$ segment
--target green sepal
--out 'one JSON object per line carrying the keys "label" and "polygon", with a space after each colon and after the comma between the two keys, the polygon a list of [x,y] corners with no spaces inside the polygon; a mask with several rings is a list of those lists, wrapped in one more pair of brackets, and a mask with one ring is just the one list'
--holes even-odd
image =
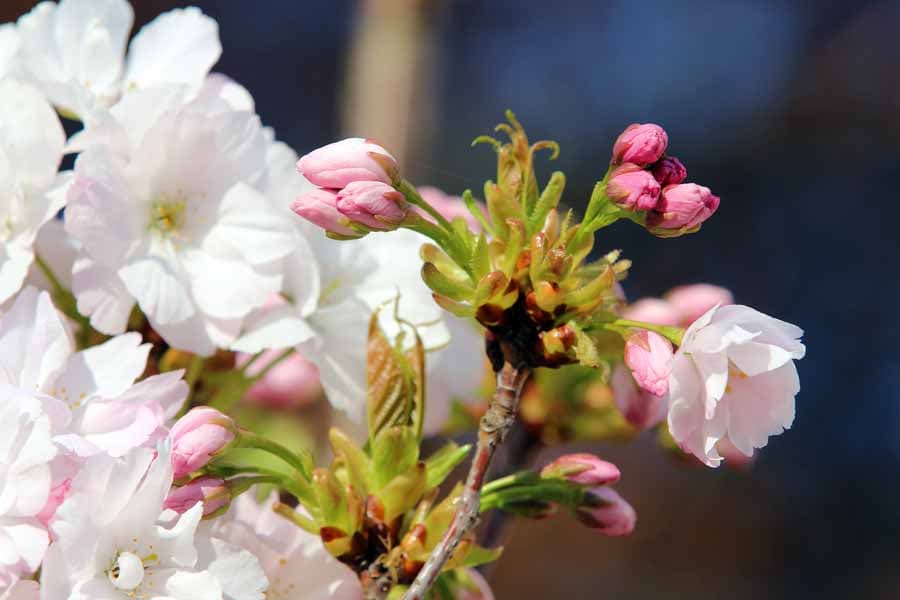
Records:
{"label": "green sepal", "polygon": [[468,277],[465,280],[452,278],[443,272],[435,265],[429,262],[425,262],[421,269],[421,277],[429,288],[435,292],[456,301],[464,301],[469,300],[472,296],[474,289]]}
{"label": "green sepal", "polygon": [[343,486],[332,470],[323,468],[313,470],[312,486],[317,502],[319,510],[319,518],[322,525],[328,527],[334,527],[348,533],[350,523],[347,511],[347,500]]}
{"label": "green sepal", "polygon": [[396,476],[376,493],[383,504],[385,512],[385,522],[389,523],[416,505],[426,489],[427,473],[426,463],[419,461],[405,472]]}
{"label": "green sepal", "polygon": [[469,211],[481,226],[484,231],[493,236],[495,231],[486,218],[483,211],[475,199],[470,189],[466,189],[463,193],[462,197],[465,205]]}
{"label": "green sepal", "polygon": [[454,315],[463,318],[474,317],[476,313],[476,310],[474,306],[455,301],[439,294],[433,293],[432,296],[434,300],[440,307]]}
{"label": "green sepal", "polygon": [[459,265],[446,253],[439,247],[433,244],[427,243],[420,248],[420,258],[425,262],[433,263],[444,275],[454,281],[461,282],[467,282],[470,286],[474,281],[472,277],[463,267]]}
{"label": "green sepal", "polygon": [[465,548],[462,548],[457,552],[462,555],[458,559],[456,555],[445,565],[444,569],[449,570],[461,568],[472,568],[495,561],[503,554],[503,547],[487,548],[474,544],[472,544]]}
{"label": "green sepal", "polygon": [[565,176],[561,171],[557,171],[552,174],[550,179],[541,194],[528,220],[527,234],[531,235],[542,228],[549,212],[558,206],[565,187]]}
{"label": "green sepal", "polygon": [[440,485],[453,470],[456,466],[462,462],[471,450],[471,445],[459,446],[453,442],[449,442],[426,460],[427,472],[427,476],[426,489],[431,489]]}
{"label": "green sepal", "polygon": [[501,271],[494,271],[489,273],[480,279],[477,284],[472,299],[473,305],[480,306],[499,296],[505,289],[509,283],[509,279],[507,275]]}
{"label": "green sepal", "polygon": [[476,281],[481,278],[492,270],[490,254],[487,239],[482,232],[477,239],[472,253],[471,266],[472,273]]}
{"label": "green sepal", "polygon": [[377,492],[396,476],[406,472],[419,460],[419,440],[415,430],[411,427],[403,426],[394,426],[380,432],[372,445],[372,464],[371,475],[372,489]]}
{"label": "green sepal", "polygon": [[344,432],[339,429],[332,427],[329,431],[329,440],[336,457],[344,458],[350,482],[363,496],[367,495],[370,486],[369,475],[371,468],[371,462],[368,456]]}

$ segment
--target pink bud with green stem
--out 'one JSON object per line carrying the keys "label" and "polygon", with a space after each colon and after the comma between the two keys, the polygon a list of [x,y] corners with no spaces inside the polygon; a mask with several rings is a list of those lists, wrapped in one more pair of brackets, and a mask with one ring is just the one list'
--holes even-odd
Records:
{"label": "pink bud with green stem", "polygon": [[614,490],[605,486],[591,489],[585,494],[582,504],[575,510],[575,514],[581,522],[596,532],[608,536],[622,536],[631,534],[636,524],[636,513],[633,507]]}
{"label": "pink bud with green stem", "polygon": [[398,176],[398,166],[396,161],[387,150],[373,141],[361,138],[348,138],[319,148],[301,157],[297,163],[297,169],[305,178],[314,184],[324,188],[341,189],[353,182],[381,182],[390,185]]}
{"label": "pink bud with green stem", "polygon": [[575,453],[563,455],[545,466],[541,471],[541,477],[546,479],[551,478],[560,478],[580,485],[595,486],[612,484],[619,480],[621,474],[617,466],[588,453]]}
{"label": "pink bud with green stem", "polygon": [[301,195],[294,200],[290,207],[293,212],[326,231],[333,236],[345,239],[352,239],[362,237],[366,234],[355,230],[349,226],[350,220],[338,211],[337,204],[337,191],[325,189],[315,189]]}
{"label": "pink bud with green stem", "polygon": [[233,419],[213,408],[204,406],[192,409],[175,423],[169,434],[172,445],[170,456],[174,472],[175,479],[180,479],[205,466],[214,457],[229,449],[239,433]]}
{"label": "pink bud with green stem", "polygon": [[657,162],[664,155],[668,142],[668,137],[666,131],[658,125],[650,123],[644,124],[633,124],[626,128],[618,137],[613,148],[613,164],[634,163],[640,166],[647,166]]}
{"label": "pink bud with green stem", "polygon": [[660,334],[646,330],[638,330],[628,336],[625,344],[624,355],[625,363],[631,371],[637,384],[643,389],[659,397],[664,396],[668,391],[668,380],[671,373],[671,364],[674,353],[672,343]]}
{"label": "pink bud with green stem", "polygon": [[647,215],[647,225],[650,231],[658,235],[667,235],[671,232],[687,232],[695,230],[715,212],[719,205],[720,199],[711,192],[709,188],[695,184],[694,183],[671,185],[663,189],[657,207]]}
{"label": "pink bud with green stem", "polygon": [[225,481],[219,478],[207,476],[201,476],[181,486],[174,487],[164,501],[163,508],[173,510],[180,514],[186,512],[199,502],[203,502],[203,515],[207,517],[215,514],[219,514],[231,503],[232,495]]}
{"label": "pink bud with green stem", "polygon": [[650,210],[656,207],[660,192],[660,185],[651,173],[639,166],[632,163],[624,163],[614,169],[610,175],[607,185],[606,192],[609,198],[620,207],[629,210]]}
{"label": "pink bud with green stem", "polygon": [[350,183],[337,193],[336,204],[337,210],[352,223],[373,230],[385,231],[395,229],[403,222],[409,210],[409,206],[402,193],[385,183],[360,181]]}

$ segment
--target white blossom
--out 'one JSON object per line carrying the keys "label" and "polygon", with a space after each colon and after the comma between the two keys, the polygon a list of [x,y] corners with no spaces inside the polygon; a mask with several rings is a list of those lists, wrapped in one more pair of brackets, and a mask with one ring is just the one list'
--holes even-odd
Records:
{"label": "white blossom", "polygon": [[319,537],[306,532],[270,510],[275,497],[271,497],[263,504],[258,503],[247,493],[234,500],[227,514],[210,522],[212,535],[242,547],[257,557],[269,581],[266,600],[292,600],[299,597],[305,600],[362,600],[363,592],[357,576],[345,565],[341,563],[327,551]]}
{"label": "white blossom", "polygon": [[41,226],[49,221],[63,207],[68,177],[57,173],[65,141],[63,129],[54,111],[35,89],[13,80],[0,80],[0,303],[4,302],[19,290],[34,260],[33,244]]}
{"label": "white blossom", "polygon": [[795,397],[800,387],[794,360],[802,359],[806,349],[799,340],[803,333],[800,328],[741,305],[712,308],[689,327],[673,360],[670,381],[668,424],[673,437],[682,447],[709,466],[718,466],[722,459],[716,447],[720,440],[727,439],[745,456],[752,456],[754,448],[765,447],[769,436],[779,434],[792,425],[795,412]]}
{"label": "white blossom", "polygon": [[89,129],[76,142],[87,149],[78,157],[65,225],[84,250],[74,267],[73,286],[80,312],[90,316],[93,327],[110,334],[123,331],[135,300],[152,325],[171,346],[206,356],[234,342],[246,316],[282,287],[283,258],[296,248],[296,231],[255,188],[265,175],[265,142],[258,118],[250,111],[234,109],[225,95],[233,90],[221,86],[215,91],[185,104],[184,89],[163,87],[129,95],[109,112],[111,118]]}
{"label": "white blossom", "polygon": [[0,600],[39,600],[40,596],[39,586],[37,582],[28,580],[23,580],[17,582],[0,594]]}
{"label": "white blossom", "polygon": [[115,103],[126,93],[172,83],[182,83],[197,89],[222,52],[216,22],[194,7],[173,10],[159,16],[140,30],[126,49],[134,18],[132,6],[124,0],[63,0],[59,3],[42,2],[17,21],[19,43],[18,70],[24,78],[38,86],[52,103],[64,110],[84,118]]}
{"label": "white blossom", "polygon": [[161,508],[173,482],[167,447],[159,446],[156,459],[151,449],[136,449],[118,460],[104,455],[92,458],[73,483],[73,492],[58,510],[53,529],[56,539],[49,549],[42,569],[41,590],[43,600],[106,600],[144,598],[162,600],[263,600],[267,582],[257,560],[248,552],[217,538],[211,538],[197,530],[203,511],[201,502],[181,515]]}

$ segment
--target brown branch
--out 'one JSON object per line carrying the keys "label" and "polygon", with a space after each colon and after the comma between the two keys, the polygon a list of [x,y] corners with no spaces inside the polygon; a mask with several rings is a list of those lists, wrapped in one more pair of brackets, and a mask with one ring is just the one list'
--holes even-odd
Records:
{"label": "brown branch", "polygon": [[404,600],[424,600],[426,594],[434,583],[447,561],[451,558],[462,538],[474,528],[478,521],[481,491],[487,471],[495,451],[507,434],[515,421],[517,408],[522,388],[530,373],[528,368],[517,368],[506,361],[497,373],[496,388],[486,413],[480,423],[477,447],[455,515],[444,536],[433,551],[404,596]]}

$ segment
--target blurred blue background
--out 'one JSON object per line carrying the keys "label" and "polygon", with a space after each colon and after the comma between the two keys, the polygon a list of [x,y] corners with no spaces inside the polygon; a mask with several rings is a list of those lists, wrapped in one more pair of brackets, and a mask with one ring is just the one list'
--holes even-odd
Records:
{"label": "blurred blue background", "polygon": [[[543,522],[520,522],[506,540],[507,554],[492,575],[498,598],[836,599],[900,597],[900,289],[898,229],[900,209],[900,2],[821,0],[807,3],[778,1],[478,0],[264,1],[252,3],[221,0],[195,2],[220,23],[224,54],[217,68],[245,85],[254,94],[262,120],[301,153],[347,134],[375,137],[400,155],[410,180],[458,193],[493,176],[493,155],[484,147],[470,149],[469,142],[501,120],[504,108],[513,108],[533,138],[556,138],[563,150],[554,168],[568,174],[567,204],[581,206],[604,171],[615,135],[631,122],[660,122],[670,133],[670,151],[688,165],[689,179],[710,187],[723,199],[719,211],[698,235],[662,241],[626,224],[603,231],[599,246],[622,249],[636,263],[625,286],[630,297],[658,295],[676,284],[707,281],[729,287],[738,301],[804,327],[809,356],[799,364],[803,386],[793,431],[772,440],[750,473],[681,468],[665,458],[648,436],[630,447],[591,447],[620,465],[625,473],[620,488],[639,511],[638,532],[627,540],[600,539],[565,517]],[[139,25],[181,2],[142,0],[135,2]],[[5,0],[6,21],[34,3]]]}

